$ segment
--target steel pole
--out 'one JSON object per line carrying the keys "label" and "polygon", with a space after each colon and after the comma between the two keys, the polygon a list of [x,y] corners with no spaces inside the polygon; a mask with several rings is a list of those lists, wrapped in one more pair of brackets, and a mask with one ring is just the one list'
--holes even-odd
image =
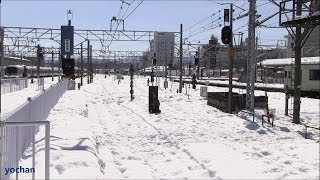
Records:
{"label": "steel pole", "polygon": [[53,50],[52,53],[52,59],[51,63],[52,77],[52,81],[54,81],[53,68],[54,52]]}
{"label": "steel pole", "polygon": [[80,83],[82,87],[83,85],[83,43],[80,44],[81,48],[80,56],[81,64],[81,82]]}
{"label": "steel pole", "polygon": [[231,2],[230,7],[230,21],[231,35],[231,40],[229,46],[229,51],[232,51],[229,55],[229,83],[228,100],[228,113],[232,113],[232,86],[233,70],[233,5]]}
{"label": "steel pole", "polygon": [[88,39],[87,44],[87,84],[91,83],[90,82],[89,80],[90,76],[89,78],[90,74],[90,65],[89,61],[90,57],[90,42]]}
{"label": "steel pole", "polygon": [[[301,45],[302,47],[300,38],[301,39],[302,38],[301,34],[302,28],[301,30],[301,26],[296,26],[295,46],[294,48],[295,50],[295,55],[294,82],[294,97],[293,116],[293,123],[298,124],[300,124],[300,107],[301,85]],[[302,7],[302,0],[297,0],[297,10],[296,14],[299,15],[301,15]]]}
{"label": "steel pole", "polygon": [[183,26],[181,23],[180,28],[180,73],[179,88],[179,93],[182,93],[182,58],[183,54],[182,43],[182,30]]}

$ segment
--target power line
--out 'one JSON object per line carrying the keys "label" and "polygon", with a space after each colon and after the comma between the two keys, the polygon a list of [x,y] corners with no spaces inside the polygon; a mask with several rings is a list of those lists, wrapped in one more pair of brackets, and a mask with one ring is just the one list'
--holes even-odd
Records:
{"label": "power line", "polygon": [[130,3],[129,2],[125,12],[124,13],[122,17],[123,20],[123,18],[127,12],[130,6],[135,0],[132,0]]}
{"label": "power line", "polygon": [[[114,39],[114,37],[118,29],[120,23],[117,23],[117,26],[110,42],[109,41],[109,45],[107,47],[109,48]],[[142,0],[133,10],[134,11],[130,11],[132,12],[122,20],[124,20],[128,18],[142,3],[144,0]],[[128,9],[131,4],[134,0],[129,4],[127,5],[130,5],[126,8]],[[127,11],[126,9],[126,12],[123,14],[122,19]],[[122,10],[122,4],[124,3],[122,0],[121,8]]]}
{"label": "power line", "polygon": [[216,14],[221,12],[221,10],[218,10],[218,11],[203,19],[196,23],[185,29],[183,30],[185,31],[199,24],[212,17],[216,15]]}
{"label": "power line", "polygon": [[206,32],[213,29],[220,27],[221,27],[221,25],[219,22],[215,24],[217,26],[213,26],[213,25],[209,27],[203,29],[202,31],[191,34],[186,37],[187,38],[189,38],[196,35],[200,34],[204,32]]}
{"label": "power line", "polygon": [[131,11],[129,15],[124,18],[125,21],[137,8],[141,5],[144,0],[143,0],[132,10],[134,11]]}
{"label": "power line", "polygon": [[205,27],[209,25],[209,27],[214,25],[213,24],[213,23],[221,19],[221,17],[220,17],[215,20],[197,29],[191,32],[187,35],[185,36],[191,35],[189,34],[193,34],[198,31],[202,29],[203,29],[207,28]]}

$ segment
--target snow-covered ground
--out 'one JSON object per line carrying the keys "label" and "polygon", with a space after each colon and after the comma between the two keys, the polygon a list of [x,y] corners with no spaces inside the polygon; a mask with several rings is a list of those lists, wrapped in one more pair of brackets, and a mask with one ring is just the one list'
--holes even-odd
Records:
{"label": "snow-covered ground", "polygon": [[[32,98],[36,96],[42,92],[40,91],[38,91],[37,79],[34,79],[34,82],[36,83],[31,84],[29,79],[28,81],[28,88],[23,89],[18,91],[15,91],[11,93],[1,94],[1,118],[10,112],[11,112],[19,106],[26,102],[28,97],[30,97]],[[58,81],[58,77],[54,77],[54,81],[53,82],[51,77],[49,78],[44,78],[44,89],[47,89],[52,85],[56,84]]]}
{"label": "snow-covered ground", "polygon": [[[235,115],[224,113],[217,109],[207,105],[207,101],[200,97],[199,85],[196,90],[189,89],[189,98],[185,93],[185,87],[182,94],[176,93],[178,83],[169,82],[169,89],[159,89],[159,96],[161,113],[157,115],[148,113],[148,94],[147,77],[135,77],[134,89],[135,99],[130,101],[129,76],[125,78],[119,85],[112,77],[95,76],[93,84],[84,85],[81,90],[67,91],[51,111],[48,118],[51,122],[51,129],[50,178],[55,179],[88,179],[131,178],[140,179],[179,178],[206,179],[210,178],[235,179],[277,179],[281,178],[308,179],[319,179],[319,131],[308,129],[309,140],[304,138],[304,126],[292,124],[289,117],[284,117],[284,93],[269,93],[269,106],[276,109],[276,118],[274,128],[267,124],[263,127],[260,122],[251,122],[249,117],[240,118],[243,114]],[[305,122],[319,127],[319,99],[302,98],[301,117]],[[36,138],[36,178],[44,178],[44,128],[40,128]],[[22,167],[31,167],[30,149],[20,163]],[[227,91],[228,88],[208,87],[209,91]],[[19,174],[19,178],[31,178],[30,174]],[[257,95],[264,95],[264,92],[256,91]],[[261,114],[261,109],[256,111]]]}

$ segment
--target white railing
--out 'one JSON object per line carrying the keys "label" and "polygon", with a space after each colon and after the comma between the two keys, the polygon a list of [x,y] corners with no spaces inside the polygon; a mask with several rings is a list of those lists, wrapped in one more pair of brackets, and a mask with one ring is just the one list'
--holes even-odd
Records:
{"label": "white railing", "polygon": [[[10,179],[10,175],[5,175],[5,168],[19,168],[19,161],[23,156],[24,151],[32,144],[33,153],[32,154],[32,168],[34,168],[35,162],[35,135],[39,130],[39,125],[46,125],[45,148],[45,179],[49,179],[49,165],[50,135],[47,134],[50,133],[49,122],[45,121],[48,116],[50,111],[58,101],[65,91],[68,90],[68,85],[69,81],[62,81],[43,92],[33,99],[29,98],[27,102],[19,107],[13,112],[1,118],[0,135],[0,180]],[[32,173],[32,179],[35,179],[35,175],[36,174]],[[18,179],[18,173],[15,174],[15,179]]]}
{"label": "white railing", "polygon": [[28,87],[28,79],[26,78],[14,78],[10,79],[1,79],[1,94],[9,93],[23,89]]}

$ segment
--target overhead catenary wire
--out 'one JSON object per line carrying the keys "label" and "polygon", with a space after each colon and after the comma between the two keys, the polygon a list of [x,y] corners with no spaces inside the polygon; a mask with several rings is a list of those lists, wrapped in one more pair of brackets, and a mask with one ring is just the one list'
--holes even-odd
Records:
{"label": "overhead catenary wire", "polygon": [[139,1],[141,2],[131,11],[129,15],[128,15],[123,19],[125,20],[139,7],[143,2],[145,0],[141,0],[143,1]]}
{"label": "overhead catenary wire", "polygon": [[221,21],[218,20],[221,20],[221,17],[218,18],[211,22],[191,32],[184,37],[187,38],[195,35],[199,32],[203,32],[203,30],[207,29],[211,27],[212,27],[217,24],[217,23],[213,24],[213,23],[219,21],[218,23],[219,24]]}
{"label": "overhead catenary wire", "polygon": [[[114,39],[115,34],[116,34],[120,23],[117,23],[117,26],[112,37],[111,41],[110,41],[108,46],[106,47],[110,48],[110,46],[112,43]],[[143,0],[141,1],[140,2],[127,16],[122,20],[126,20],[137,8],[141,5],[144,0]],[[132,3],[129,4],[129,5],[130,6]],[[124,16],[125,15],[121,16],[124,17]],[[123,5],[123,0],[122,3]]]}
{"label": "overhead catenary wire", "polygon": [[190,29],[195,26],[205,21],[210,18],[211,18],[216,15],[216,14],[221,12],[221,10],[218,10],[218,11],[205,18],[190,26],[185,29],[184,30],[183,32]]}
{"label": "overhead catenary wire", "polygon": [[128,4],[128,5],[123,15],[122,14],[122,19],[123,19],[127,12],[130,6],[135,0],[133,0],[129,3]]}
{"label": "overhead catenary wire", "polygon": [[[224,9],[221,9],[216,12],[205,18],[199,21],[185,29],[183,31],[190,30],[194,29],[194,27],[202,23],[202,24],[208,20],[210,17],[212,22],[206,23],[208,24],[203,25],[195,30],[194,30],[190,32],[186,36],[186,38],[192,37],[199,34],[203,33],[221,26],[221,25],[213,27],[213,21],[213,17],[219,13],[219,19],[221,19],[222,19],[221,16],[220,12]],[[234,15],[235,16],[239,15],[245,11],[249,11],[242,8],[249,2],[244,2],[239,9],[243,10],[239,12]],[[222,4],[212,1],[208,0],[211,2],[213,2],[221,5],[225,5],[226,4]],[[231,3],[235,3],[239,1],[240,0],[237,0],[233,2]],[[224,22],[221,20],[221,24]],[[247,23],[245,26],[241,26],[243,27],[247,26]],[[224,7],[227,8],[229,7]],[[197,40],[192,40],[195,41]]]}

